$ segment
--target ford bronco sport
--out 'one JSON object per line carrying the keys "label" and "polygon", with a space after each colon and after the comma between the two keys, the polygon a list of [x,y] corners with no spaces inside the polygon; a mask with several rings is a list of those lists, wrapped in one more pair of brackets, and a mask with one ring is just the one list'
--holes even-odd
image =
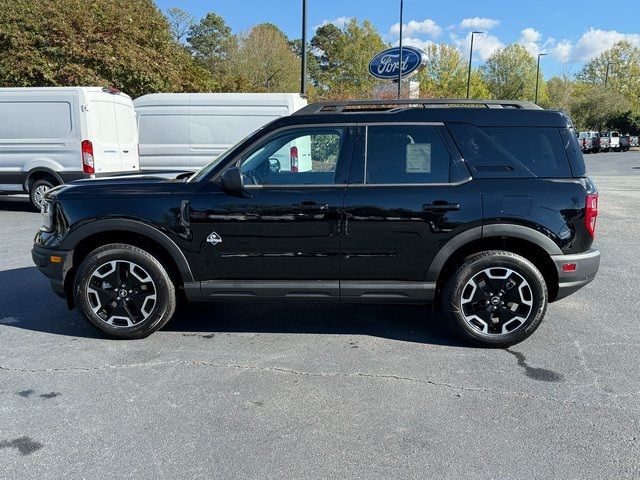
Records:
{"label": "ford bronco sport", "polygon": [[[598,270],[600,253],[593,247],[599,195],[587,172],[571,121],[564,113],[544,110],[525,101],[387,100],[312,104],[257,131],[186,180],[144,176],[82,180],[49,191],[43,209],[44,223],[34,240],[33,259],[57,293],[106,335],[117,338],[142,338],[164,326],[174,314],[177,294],[191,301],[288,300],[434,304],[440,307],[466,338],[484,346],[505,347],[526,339],[541,324],[548,302],[559,300],[591,282]],[[295,140],[309,140],[312,159],[301,169]],[[283,167],[278,159],[285,155],[291,160]]]}

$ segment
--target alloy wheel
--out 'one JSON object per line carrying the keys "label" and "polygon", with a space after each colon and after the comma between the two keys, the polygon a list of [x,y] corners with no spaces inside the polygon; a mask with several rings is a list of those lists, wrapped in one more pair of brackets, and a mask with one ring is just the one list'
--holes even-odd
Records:
{"label": "alloy wheel", "polygon": [[466,283],[461,295],[461,308],[465,321],[473,328],[486,335],[503,335],[514,331],[522,326],[533,312],[533,295],[531,287],[524,277],[513,269],[502,267],[490,267],[477,273]]}

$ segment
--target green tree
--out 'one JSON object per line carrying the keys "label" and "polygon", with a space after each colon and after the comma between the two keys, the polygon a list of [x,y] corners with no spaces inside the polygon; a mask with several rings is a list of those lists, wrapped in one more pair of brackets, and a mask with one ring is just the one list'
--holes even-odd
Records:
{"label": "green tree", "polygon": [[375,86],[381,84],[368,73],[368,65],[372,57],[386,47],[380,35],[372,24],[366,20],[360,25],[356,19],[352,19],[343,29],[331,24],[324,25],[317,30],[311,42],[317,63],[317,69],[313,74],[312,80],[317,89],[318,98],[334,99],[347,98],[370,97],[374,95]]}
{"label": "green tree", "polygon": [[195,24],[195,18],[188,12],[180,8],[175,7],[167,9],[166,14],[172,36],[177,43],[183,42],[186,38],[193,25]]}
{"label": "green tree", "polygon": [[231,29],[225,22],[223,18],[211,11],[197,23],[193,23],[189,29],[187,36],[187,41],[193,54],[198,58],[204,61],[205,64],[210,65],[225,59],[228,55],[230,45],[233,41],[233,35]]}
{"label": "green tree", "polygon": [[[427,97],[452,98],[465,98],[466,90],[468,71],[468,65],[462,58],[460,51],[456,47],[446,44],[430,44],[425,51],[427,59],[425,69],[417,76],[420,82],[421,95]],[[475,98],[484,98],[488,97],[488,91],[483,81],[481,73],[474,69],[471,76],[470,97]]]}
{"label": "green tree", "polygon": [[230,91],[277,92],[299,92],[300,66],[300,61],[291,49],[289,40],[284,33],[272,24],[265,23],[257,25],[250,30],[248,34],[239,37],[237,49],[228,58],[228,74],[225,80],[225,86]]}
{"label": "green tree", "polygon": [[[493,53],[482,68],[484,80],[492,97],[499,99],[520,99],[533,101],[535,96],[535,90],[537,66],[536,59],[522,45],[512,44]],[[546,93],[545,83],[541,72],[540,76],[539,99],[544,100]]]}
{"label": "green tree", "polygon": [[207,72],[196,64],[187,52],[174,41],[166,19],[151,0],[132,0],[128,2],[115,2],[108,0],[59,0],[44,2],[29,0],[0,0],[0,86],[33,86],[112,85],[135,97],[149,92],[168,91],[203,91],[211,87]]}
{"label": "green tree", "polygon": [[545,108],[560,110],[569,113],[571,110],[571,106],[575,89],[574,81],[566,74],[559,76],[554,76],[546,82],[547,98],[540,104]]}
{"label": "green tree", "polygon": [[603,87],[606,79],[608,89],[619,93],[627,98],[633,111],[640,113],[640,49],[625,40],[617,43],[584,66],[576,77],[579,82]]}
{"label": "green tree", "polygon": [[603,89],[598,85],[578,84],[570,108],[570,114],[573,121],[578,127],[582,128],[600,130],[610,125],[612,119],[623,113],[628,111],[628,100],[621,94],[609,89]]}

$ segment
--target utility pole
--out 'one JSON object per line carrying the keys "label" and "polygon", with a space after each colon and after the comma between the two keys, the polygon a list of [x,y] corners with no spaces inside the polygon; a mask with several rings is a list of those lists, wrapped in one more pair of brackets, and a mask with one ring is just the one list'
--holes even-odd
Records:
{"label": "utility pole", "polygon": [[302,28],[301,51],[301,85],[300,90],[301,96],[306,97],[307,91],[306,85],[307,63],[307,15],[306,0],[302,0]]}
{"label": "utility pole", "polygon": [[400,0],[400,19],[399,42],[399,62],[398,85],[398,89],[397,98],[400,99],[402,94],[401,92],[402,86],[402,70],[403,64],[402,66],[403,54],[402,48],[403,36],[403,0]]}
{"label": "utility pole", "polygon": [[544,53],[538,53],[537,62],[536,84],[535,87],[535,98],[534,103],[537,104],[538,100],[538,88],[539,84],[540,66],[540,60],[541,56],[544,56],[548,54]]}
{"label": "utility pole", "polygon": [[471,41],[469,59],[468,70],[467,89],[466,94],[466,98],[469,99],[470,97],[470,80],[472,64],[472,56],[473,52],[474,36],[476,34],[481,34],[485,32],[477,31],[473,31],[471,34]]}

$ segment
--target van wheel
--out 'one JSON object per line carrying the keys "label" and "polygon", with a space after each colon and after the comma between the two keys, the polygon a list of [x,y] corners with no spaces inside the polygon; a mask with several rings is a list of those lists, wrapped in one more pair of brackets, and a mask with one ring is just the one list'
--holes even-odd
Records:
{"label": "van wheel", "polygon": [[505,251],[485,251],[467,257],[463,263],[447,281],[443,294],[442,304],[451,319],[465,338],[481,346],[503,348],[519,343],[531,335],[538,327],[542,321],[547,307],[548,295],[545,281],[538,269],[526,259],[514,253]]}
{"label": "van wheel", "polygon": [[92,252],[82,261],[74,281],[74,296],[76,304],[87,321],[109,337],[120,339],[137,339],[146,337],[165,325],[172,318],[176,305],[175,287],[166,271],[157,259],[142,249],[128,244],[110,244],[98,248]]}
{"label": "van wheel", "polygon": [[40,211],[44,200],[44,196],[46,192],[54,187],[54,185],[51,181],[44,179],[39,179],[31,183],[29,190],[29,195],[31,204],[35,210]]}

